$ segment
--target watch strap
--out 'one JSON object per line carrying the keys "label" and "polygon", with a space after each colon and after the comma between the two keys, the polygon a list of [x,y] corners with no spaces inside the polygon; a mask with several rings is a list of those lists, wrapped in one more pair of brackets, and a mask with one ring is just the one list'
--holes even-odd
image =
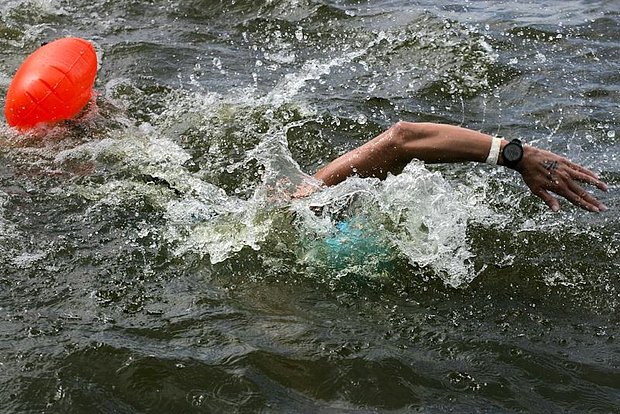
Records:
{"label": "watch strap", "polygon": [[485,162],[488,164],[493,165],[497,165],[499,157],[501,143],[502,139],[498,137],[493,137],[492,140],[491,145],[488,156]]}

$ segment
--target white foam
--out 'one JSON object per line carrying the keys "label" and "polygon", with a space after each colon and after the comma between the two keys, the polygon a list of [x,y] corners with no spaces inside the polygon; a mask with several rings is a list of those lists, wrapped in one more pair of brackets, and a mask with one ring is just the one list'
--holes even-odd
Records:
{"label": "white foam", "polygon": [[8,196],[7,194],[1,191],[0,192],[0,238],[3,238],[6,234],[10,234],[10,231],[9,226],[7,222],[4,217],[5,206],[7,202]]}
{"label": "white foam", "polygon": [[[315,233],[315,237],[324,237],[334,232],[338,221],[336,213],[346,211],[348,205],[354,197],[358,203],[355,214],[365,215],[376,224],[370,231],[383,230],[382,238],[389,241],[395,249],[413,265],[430,269],[447,284],[456,287],[466,284],[477,275],[472,260],[474,256],[469,246],[467,228],[470,220],[483,220],[491,215],[482,200],[483,194],[464,186],[454,187],[438,173],[427,170],[422,164],[413,162],[399,176],[389,176],[386,180],[351,178],[336,186],[315,194],[308,199],[295,202],[293,208],[300,218],[305,232]],[[318,206],[323,209],[323,214],[317,216],[315,212]]]}
{"label": "white foam", "polygon": [[12,260],[15,266],[23,269],[31,267],[32,265],[46,257],[46,253],[31,253],[25,252],[13,258]]}
{"label": "white foam", "polygon": [[448,284],[456,287],[468,282],[476,275],[471,260],[474,256],[470,250],[467,235],[467,227],[470,220],[474,218],[478,219],[482,216],[488,216],[488,212],[480,203],[480,199],[467,187],[453,188],[439,173],[427,171],[421,164],[411,163],[401,175],[388,177],[383,186],[379,203],[381,209],[392,222],[396,230],[392,235],[392,239],[399,249],[412,263],[431,268]]}

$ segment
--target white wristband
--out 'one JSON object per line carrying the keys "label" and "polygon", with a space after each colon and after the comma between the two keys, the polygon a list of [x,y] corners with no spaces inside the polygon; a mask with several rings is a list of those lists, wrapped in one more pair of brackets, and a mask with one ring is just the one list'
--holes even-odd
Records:
{"label": "white wristband", "polygon": [[488,164],[493,165],[497,165],[498,159],[499,157],[500,147],[502,139],[497,137],[493,137],[492,140],[491,147],[487,158],[485,162]]}

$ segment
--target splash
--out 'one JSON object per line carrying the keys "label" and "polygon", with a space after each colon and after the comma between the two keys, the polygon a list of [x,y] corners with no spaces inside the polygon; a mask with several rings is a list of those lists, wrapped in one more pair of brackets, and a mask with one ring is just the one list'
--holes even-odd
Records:
{"label": "splash", "polygon": [[472,189],[464,186],[453,188],[440,174],[427,171],[422,165],[411,163],[401,175],[389,177],[386,181],[380,200],[381,211],[389,218],[395,231],[391,236],[399,250],[412,262],[424,267],[431,267],[448,284],[455,287],[468,283],[475,277],[476,273],[471,260],[474,256],[468,246],[467,230],[469,221],[491,216],[481,201],[482,195],[474,193]]}
{"label": "splash", "polygon": [[[320,185],[303,172],[291,154],[287,140],[287,130],[318,118],[313,108],[297,100],[309,83],[329,75],[333,69],[355,61],[387,39],[385,34],[369,41],[364,46],[331,59],[306,61],[298,71],[285,75],[273,89],[261,95],[255,87],[240,88],[223,95],[214,92],[175,90],[169,93],[164,111],[154,118],[153,126],[143,126],[141,139],[123,140],[123,161],[135,173],[140,172],[168,184],[176,193],[160,200],[165,223],[162,235],[178,258],[190,254],[208,258],[213,263],[223,262],[247,248],[257,251],[263,249],[270,233],[277,232],[277,211],[290,208],[294,212],[300,238],[310,242],[297,251],[297,246],[290,246],[290,253],[299,255],[301,263],[342,269],[363,268],[367,262],[374,264],[368,275],[386,273],[386,264],[400,256],[415,267],[430,270],[450,286],[463,286],[476,276],[467,237],[468,221],[487,215],[477,194],[463,186],[454,188],[438,173],[432,173],[419,164],[413,163],[401,174],[383,181],[351,178],[335,188],[324,189],[304,200],[291,200],[291,195],[303,184],[315,189]],[[346,252],[338,246],[347,245],[347,237],[365,240]],[[314,214],[318,205],[323,212],[319,215]],[[373,237],[364,235],[367,228]],[[355,198],[354,208],[348,204]]]}
{"label": "splash", "polygon": [[[385,263],[398,257],[404,258],[417,269],[429,269],[447,284],[454,287],[466,285],[477,275],[472,260],[474,256],[469,247],[467,232],[469,222],[491,216],[481,200],[484,195],[464,186],[454,188],[438,173],[427,170],[422,164],[413,162],[399,176],[389,176],[386,180],[351,178],[336,186],[293,204],[304,238],[312,241],[310,249],[303,254],[302,260],[313,265],[330,266],[339,271],[357,271],[365,267],[368,274],[382,274],[376,269],[386,269]],[[351,223],[349,218],[343,222],[343,216],[352,218],[354,231],[342,229],[343,223]]]}
{"label": "splash", "polygon": [[12,229],[9,228],[10,225],[4,217],[5,206],[8,199],[8,195],[4,192],[0,190],[0,239],[4,238],[6,235],[10,234]]}
{"label": "splash", "polygon": [[56,163],[66,163],[71,159],[89,160],[114,166],[118,178],[109,178],[104,184],[74,185],[72,191],[93,202],[86,212],[87,216],[96,215],[107,209],[135,209],[136,205],[147,204],[148,208],[160,212],[164,219],[163,228],[158,228],[156,224],[144,224],[139,236],[143,238],[149,233],[161,237],[162,241],[171,247],[174,255],[180,257],[190,253],[208,257],[212,263],[221,262],[245,247],[258,248],[269,227],[268,223],[262,223],[258,218],[260,211],[253,200],[243,200],[237,197],[227,195],[224,190],[202,179],[199,171],[195,173],[188,170],[184,164],[192,158],[182,147],[160,134],[151,125],[143,124],[139,128],[119,131],[107,138],[97,142],[89,142],[59,153],[56,157]]}
{"label": "splash", "polygon": [[39,45],[42,34],[51,29],[55,29],[53,25],[49,23],[50,17],[56,18],[68,15],[61,2],[54,0],[9,0],[3,1],[0,5],[0,25],[5,33],[11,36],[0,36],[0,45],[4,45],[18,50],[21,57],[24,49],[33,51]]}

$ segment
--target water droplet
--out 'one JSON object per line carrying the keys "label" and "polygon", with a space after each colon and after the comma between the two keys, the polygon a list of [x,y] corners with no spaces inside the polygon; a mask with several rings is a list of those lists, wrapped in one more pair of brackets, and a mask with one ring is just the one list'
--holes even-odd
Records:
{"label": "water droplet", "polygon": [[212,62],[214,67],[221,70],[222,68],[222,63],[220,59],[216,57],[214,57]]}
{"label": "water droplet", "polygon": [[304,38],[303,29],[300,27],[298,27],[295,33],[295,36],[298,41],[302,41]]}

